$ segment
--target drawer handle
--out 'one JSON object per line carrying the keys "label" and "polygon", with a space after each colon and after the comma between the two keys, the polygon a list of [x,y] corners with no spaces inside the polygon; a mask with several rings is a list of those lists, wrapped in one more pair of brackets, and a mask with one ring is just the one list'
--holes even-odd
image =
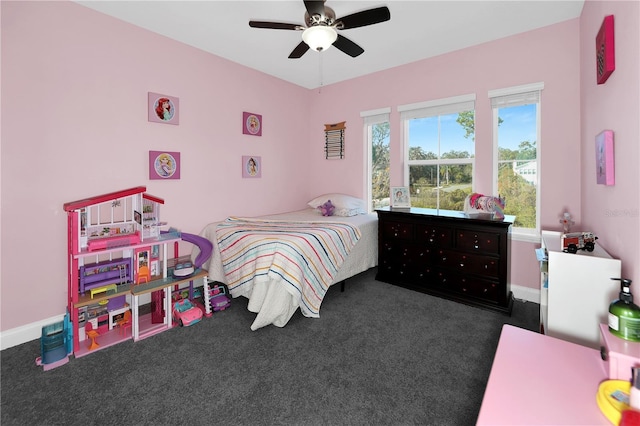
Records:
{"label": "drawer handle", "polygon": [[600,348],[600,352],[601,358],[603,361],[607,361],[607,351],[605,346],[601,346]]}

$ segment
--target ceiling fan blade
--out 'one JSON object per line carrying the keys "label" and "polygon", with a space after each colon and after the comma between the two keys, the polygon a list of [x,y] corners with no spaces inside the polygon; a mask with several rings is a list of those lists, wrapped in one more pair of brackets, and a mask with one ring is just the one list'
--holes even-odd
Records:
{"label": "ceiling fan blade", "polygon": [[370,9],[345,16],[337,20],[339,30],[340,29],[351,29],[370,25],[390,20],[390,13],[388,7],[380,7],[378,8]]}
{"label": "ceiling fan blade", "polygon": [[319,15],[323,18],[325,13],[324,10],[324,1],[320,0],[321,1],[313,0],[304,0],[304,3],[307,11],[310,17],[314,15]]}
{"label": "ceiling fan blade", "polygon": [[271,22],[261,21],[249,21],[249,26],[255,28],[277,29],[286,30],[301,30],[306,28],[298,24],[284,23]]}
{"label": "ceiling fan blade", "polygon": [[332,45],[337,48],[352,57],[357,57],[365,51],[361,47],[352,41],[342,35],[338,34],[336,41]]}
{"label": "ceiling fan blade", "polygon": [[301,57],[309,50],[309,46],[303,41],[295,47],[288,57],[288,58],[292,59],[296,59]]}

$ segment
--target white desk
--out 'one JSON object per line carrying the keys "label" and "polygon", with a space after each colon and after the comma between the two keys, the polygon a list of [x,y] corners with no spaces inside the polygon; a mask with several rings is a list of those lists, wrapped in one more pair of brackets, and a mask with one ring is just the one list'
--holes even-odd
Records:
{"label": "white desk", "polygon": [[521,425],[586,425],[593,426],[610,424],[597,405],[596,396],[599,384],[608,378],[599,351],[519,328],[504,324],[477,422],[477,425],[495,426],[504,425],[514,426]]}

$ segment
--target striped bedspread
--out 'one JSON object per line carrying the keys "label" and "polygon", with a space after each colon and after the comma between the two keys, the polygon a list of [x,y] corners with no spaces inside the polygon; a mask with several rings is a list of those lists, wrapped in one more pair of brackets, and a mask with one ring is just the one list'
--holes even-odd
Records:
{"label": "striped bedspread", "polygon": [[358,228],[346,223],[332,222],[299,222],[253,219],[231,217],[217,225],[216,232],[223,267],[230,293],[235,297],[242,295],[250,298],[254,282],[273,280],[282,283],[291,294],[300,301],[299,305],[303,314],[308,317],[318,317],[321,303],[338,270],[361,236]]}

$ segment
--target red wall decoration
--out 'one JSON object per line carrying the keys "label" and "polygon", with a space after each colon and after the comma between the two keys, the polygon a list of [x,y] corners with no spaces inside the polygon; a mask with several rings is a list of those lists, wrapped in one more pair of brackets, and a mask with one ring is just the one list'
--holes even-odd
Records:
{"label": "red wall decoration", "polygon": [[607,15],[604,19],[596,38],[596,66],[597,84],[604,84],[615,69],[614,29],[614,15]]}

